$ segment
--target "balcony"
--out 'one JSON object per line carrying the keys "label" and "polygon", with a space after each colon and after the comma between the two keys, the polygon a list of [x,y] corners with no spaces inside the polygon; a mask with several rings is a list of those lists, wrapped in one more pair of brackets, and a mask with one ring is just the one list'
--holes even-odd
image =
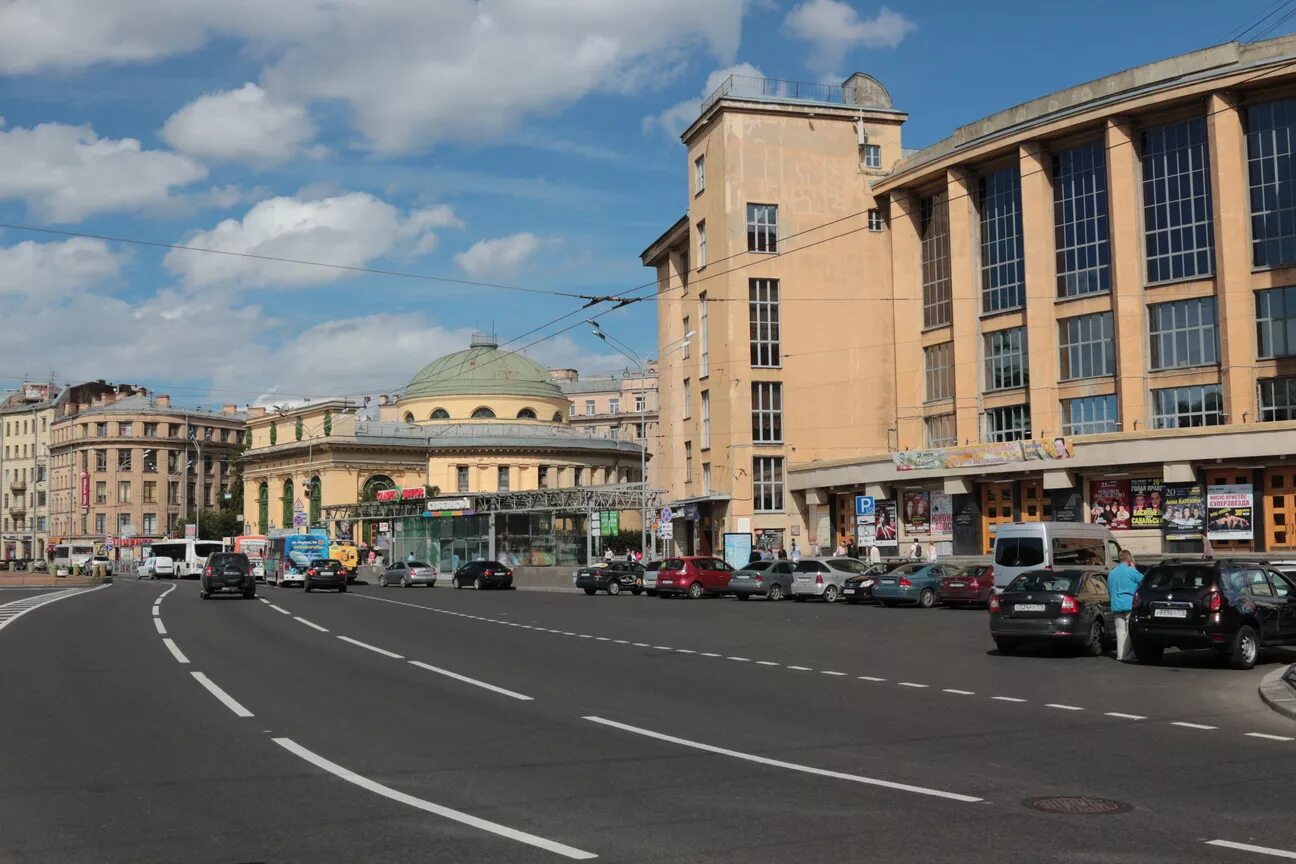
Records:
{"label": "balcony", "polygon": [[10,514],[26,513],[28,506],[24,497],[18,497],[13,500],[9,507]]}
{"label": "balcony", "polygon": [[10,489],[15,492],[22,492],[26,490],[27,486],[26,478],[19,476],[10,479]]}

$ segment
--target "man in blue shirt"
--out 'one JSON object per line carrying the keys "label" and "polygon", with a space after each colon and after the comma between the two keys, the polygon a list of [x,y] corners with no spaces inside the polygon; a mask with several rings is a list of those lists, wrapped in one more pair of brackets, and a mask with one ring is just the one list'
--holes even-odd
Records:
{"label": "man in blue shirt", "polygon": [[1107,578],[1113,616],[1115,620],[1117,641],[1116,658],[1122,662],[1128,662],[1134,657],[1129,636],[1129,618],[1133,603],[1133,597],[1141,583],[1143,576],[1134,566],[1134,560],[1130,551],[1122,550],[1119,557],[1120,563],[1111,570]]}

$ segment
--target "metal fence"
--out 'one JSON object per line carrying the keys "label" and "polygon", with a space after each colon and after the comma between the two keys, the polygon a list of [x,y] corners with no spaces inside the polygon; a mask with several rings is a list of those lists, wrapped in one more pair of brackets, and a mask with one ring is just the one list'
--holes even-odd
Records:
{"label": "metal fence", "polygon": [[730,74],[702,104],[699,114],[703,114],[721,98],[772,99],[837,104],[847,104],[846,89],[839,85],[811,82],[801,82]]}

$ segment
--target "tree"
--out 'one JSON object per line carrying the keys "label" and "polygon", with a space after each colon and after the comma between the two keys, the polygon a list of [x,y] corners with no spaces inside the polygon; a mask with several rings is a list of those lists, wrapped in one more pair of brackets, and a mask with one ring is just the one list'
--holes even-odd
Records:
{"label": "tree", "polygon": [[303,438],[304,428],[302,416],[298,416],[295,421],[294,430],[296,440],[300,441]]}
{"label": "tree", "polygon": [[277,431],[277,422],[273,422],[270,428],[270,443],[273,447],[273,445],[277,444],[277,440],[278,436]]}
{"label": "tree", "polygon": [[332,429],[332,418],[331,411],[326,411],[323,420],[323,435],[327,437],[331,435]]}

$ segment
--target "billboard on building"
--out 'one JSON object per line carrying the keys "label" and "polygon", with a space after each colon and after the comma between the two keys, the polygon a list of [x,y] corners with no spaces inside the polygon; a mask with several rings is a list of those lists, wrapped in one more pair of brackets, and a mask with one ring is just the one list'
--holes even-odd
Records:
{"label": "billboard on building", "polygon": [[952,515],[953,511],[952,496],[944,492],[931,492],[930,497],[931,531],[935,534],[952,534]]}
{"label": "billboard on building", "polygon": [[1102,525],[1111,530],[1125,530],[1130,528],[1130,483],[1126,480],[1095,480],[1090,482],[1090,510],[1092,523]]}
{"label": "billboard on building", "polygon": [[756,530],[754,539],[756,547],[763,551],[773,552],[783,546],[783,536],[784,530],[780,528],[765,528]]}
{"label": "billboard on building", "polygon": [[930,500],[929,493],[925,491],[906,491],[903,496],[904,507],[903,509],[904,527],[906,534],[929,534],[931,529],[930,520]]}
{"label": "billboard on building", "polygon": [[1161,479],[1135,479],[1130,481],[1130,528],[1139,528],[1160,529],[1162,523],[1163,501],[1163,485]]}
{"label": "billboard on building", "polygon": [[1251,484],[1232,484],[1228,485],[1208,486],[1207,491],[1207,504],[1208,540],[1253,540],[1253,488]]}
{"label": "billboard on building", "polygon": [[1206,505],[1202,487],[1198,484],[1164,484],[1163,489],[1163,501],[1162,524],[1165,540],[1199,540],[1204,532],[1204,517]]}
{"label": "billboard on building", "polygon": [[898,554],[899,540],[898,541],[897,503],[895,499],[877,499],[872,516],[857,516],[857,544],[862,550],[871,545],[876,545],[883,556]]}

